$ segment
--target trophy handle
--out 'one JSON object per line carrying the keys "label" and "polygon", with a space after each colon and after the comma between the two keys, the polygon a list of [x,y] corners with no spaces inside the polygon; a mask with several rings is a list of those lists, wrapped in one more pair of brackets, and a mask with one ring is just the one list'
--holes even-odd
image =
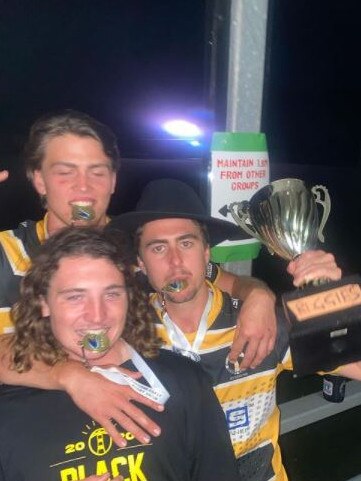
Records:
{"label": "trophy handle", "polygon": [[[323,213],[322,217],[317,234],[319,240],[323,243],[324,239],[323,230],[330,213],[331,206],[331,202],[330,197],[328,191],[326,187],[321,185],[315,185],[311,190],[315,198],[315,202],[321,204],[323,208]],[[323,200],[321,195],[322,191],[324,195]]]}
{"label": "trophy handle", "polygon": [[231,214],[236,223],[246,232],[251,236],[261,240],[258,234],[254,229],[251,223],[249,215],[249,201],[244,201],[240,202],[234,202],[229,205],[228,210]]}

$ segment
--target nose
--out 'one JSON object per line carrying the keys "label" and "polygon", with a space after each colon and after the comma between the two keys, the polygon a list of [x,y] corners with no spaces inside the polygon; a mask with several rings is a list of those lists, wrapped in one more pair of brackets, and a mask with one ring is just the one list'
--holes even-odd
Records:
{"label": "nose", "polygon": [[106,318],[106,310],[104,301],[101,297],[99,298],[93,298],[88,300],[86,307],[86,320],[93,325],[101,325]]}
{"label": "nose", "polygon": [[89,186],[89,180],[88,176],[86,172],[79,171],[77,177],[77,186],[80,190],[84,192],[88,190]]}
{"label": "nose", "polygon": [[169,252],[169,260],[170,264],[174,266],[178,266],[182,264],[182,256],[180,250],[176,247],[172,248],[171,248]]}

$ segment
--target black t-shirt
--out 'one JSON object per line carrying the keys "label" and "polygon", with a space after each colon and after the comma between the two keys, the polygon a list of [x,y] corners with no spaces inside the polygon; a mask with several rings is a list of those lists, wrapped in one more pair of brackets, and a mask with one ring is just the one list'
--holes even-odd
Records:
{"label": "black t-shirt", "polygon": [[162,427],[162,434],[147,445],[140,444],[129,432],[123,432],[129,445],[122,449],[118,448],[104,430],[90,418],[76,407],[66,393],[58,391],[46,391],[29,388],[0,386],[0,481],[73,481],[82,479],[93,474],[111,473],[112,477],[121,474],[127,481],[237,481],[237,475],[234,457],[223,413],[206,376],[197,364],[184,358],[162,350],[156,359],[146,361],[171,395],[162,414],[142,406],[143,411]]}

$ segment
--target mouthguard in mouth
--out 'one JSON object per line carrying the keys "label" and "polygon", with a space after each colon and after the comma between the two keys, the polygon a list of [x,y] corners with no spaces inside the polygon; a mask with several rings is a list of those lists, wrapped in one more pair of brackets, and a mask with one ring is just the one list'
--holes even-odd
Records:
{"label": "mouthguard in mouth", "polygon": [[72,210],[72,220],[74,221],[81,220],[86,221],[90,221],[94,219],[95,217],[95,213],[92,205],[88,203],[73,203],[75,204],[71,204]]}
{"label": "mouthguard in mouth", "polygon": [[164,286],[163,291],[170,292],[180,292],[185,289],[188,285],[187,281],[183,279],[179,279],[171,282]]}
{"label": "mouthguard in mouth", "polygon": [[79,343],[82,347],[85,350],[93,352],[97,352],[99,353],[107,350],[110,344],[106,329],[105,331],[104,329],[101,330],[90,330],[85,333],[82,339]]}

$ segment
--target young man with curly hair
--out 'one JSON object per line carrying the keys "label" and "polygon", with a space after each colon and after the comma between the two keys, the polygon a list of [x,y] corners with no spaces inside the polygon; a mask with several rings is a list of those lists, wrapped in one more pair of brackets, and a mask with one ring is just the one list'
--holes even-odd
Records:
{"label": "young man with curly hair", "polygon": [[[50,366],[67,359],[84,363],[88,368],[119,382],[126,384],[151,399],[166,405],[165,412],[152,414],[162,429],[162,435],[148,444],[139,444],[129,432],[120,430],[120,434],[128,440],[128,446],[120,450],[106,431],[76,406],[68,395],[60,391],[49,391],[2,385],[0,391],[0,481],[70,481],[102,479],[104,474],[116,479],[167,481],[234,481],[238,480],[235,462],[223,414],[207,377],[198,365],[163,350],[159,351],[160,341],[156,336],[147,294],[140,289],[134,276],[132,264],[124,244],[114,242],[106,233],[94,228],[70,228],[60,231],[44,243],[23,280],[20,299],[13,310],[15,332],[9,339],[11,366],[20,373],[28,371],[35,360]],[[109,365],[127,368],[124,374]],[[142,374],[140,379],[130,372],[135,370]]]}

